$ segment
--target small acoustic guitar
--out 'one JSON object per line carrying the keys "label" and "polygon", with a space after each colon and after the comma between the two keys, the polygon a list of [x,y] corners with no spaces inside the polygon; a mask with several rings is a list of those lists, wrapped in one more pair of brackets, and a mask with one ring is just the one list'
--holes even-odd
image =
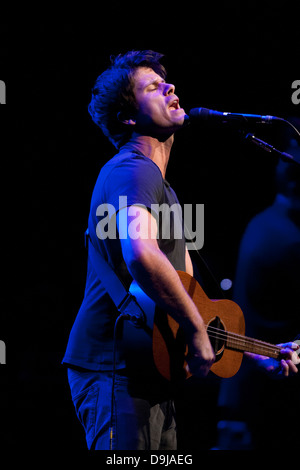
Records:
{"label": "small acoustic guitar", "polygon": [[[177,271],[183,285],[197,307],[204,321],[216,358],[210,370],[219,377],[226,378],[234,376],[238,371],[241,365],[244,351],[277,359],[280,358],[281,347],[259,340],[245,336],[245,322],[242,310],[235,302],[226,299],[218,300],[210,300],[194,277],[183,271]],[[177,380],[183,378],[189,378],[191,374],[188,369],[187,362],[188,348],[183,330],[171,316],[157,308],[152,300],[133,282],[130,290],[144,311],[146,318],[146,324],[138,332],[134,327],[128,327],[128,321],[126,327],[128,331],[133,328],[134,333],[130,333],[132,339],[127,339],[127,346],[135,351],[135,358],[147,349],[151,340],[152,344],[152,359],[159,373],[168,380]]]}

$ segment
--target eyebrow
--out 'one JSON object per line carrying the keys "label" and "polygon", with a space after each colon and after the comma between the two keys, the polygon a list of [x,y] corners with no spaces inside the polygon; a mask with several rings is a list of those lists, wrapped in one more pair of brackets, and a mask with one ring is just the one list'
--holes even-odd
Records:
{"label": "eyebrow", "polygon": [[147,83],[146,83],[145,87],[147,87],[153,84],[165,83],[165,80],[163,78],[159,78],[157,77],[151,80]]}
{"label": "eyebrow", "polygon": [[157,77],[155,77],[150,79],[147,81],[146,79],[145,83],[141,83],[139,87],[137,88],[141,89],[145,89],[154,84],[165,83],[165,80],[163,78]]}

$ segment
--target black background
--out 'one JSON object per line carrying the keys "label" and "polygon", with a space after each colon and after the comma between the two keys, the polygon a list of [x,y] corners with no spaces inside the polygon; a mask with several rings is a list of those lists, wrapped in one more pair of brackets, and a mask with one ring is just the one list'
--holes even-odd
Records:
{"label": "black background", "polygon": [[[1,442],[13,447],[23,444],[28,448],[85,449],[84,435],[74,414],[64,370],[60,365],[69,332],[83,296],[86,258],[82,236],[86,228],[91,192],[101,166],[115,151],[91,120],[87,110],[91,89],[96,78],[108,65],[110,55],[133,49],[153,49],[164,54],[169,81],[175,84],[181,105],[186,110],[199,106],[225,111],[274,115],[286,118],[300,115],[300,106],[292,103],[292,82],[299,77],[299,12],[293,2],[283,5],[267,2],[243,2],[243,7],[229,3],[203,8],[199,2],[196,7],[190,2],[177,5],[150,3],[137,7],[120,2],[111,2],[110,7],[93,9],[85,16],[58,21],[59,15],[52,21],[44,14],[21,23],[0,23],[0,77],[7,85],[7,104],[1,107],[2,251],[3,291],[0,337],[7,345],[7,364],[0,369],[0,407],[3,421]],[[219,282],[224,278],[233,279],[239,242],[247,222],[272,201],[275,191],[273,180],[276,158],[245,143],[236,130],[195,124],[177,133],[166,177],[175,189],[182,203],[205,203],[205,241],[202,253]],[[193,423],[205,395],[190,395],[193,405],[182,404],[182,449],[196,448],[200,442]],[[280,147],[281,126],[251,129],[258,136]],[[214,418],[217,412],[208,399],[209,412]]]}

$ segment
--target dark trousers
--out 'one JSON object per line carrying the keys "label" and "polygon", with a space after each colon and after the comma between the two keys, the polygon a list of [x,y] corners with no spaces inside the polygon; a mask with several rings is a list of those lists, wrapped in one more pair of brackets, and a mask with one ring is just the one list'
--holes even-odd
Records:
{"label": "dark trousers", "polygon": [[[117,373],[115,377],[113,415],[113,432],[111,444],[113,450],[176,450],[177,446],[176,429],[176,417],[174,404],[172,400],[163,398],[157,389],[153,392],[151,384],[142,382]],[[87,445],[90,450],[110,450],[110,445],[111,404],[112,390],[112,373],[104,371],[97,372],[85,370],[77,370],[68,368],[68,377],[72,398],[77,416],[85,430]]]}

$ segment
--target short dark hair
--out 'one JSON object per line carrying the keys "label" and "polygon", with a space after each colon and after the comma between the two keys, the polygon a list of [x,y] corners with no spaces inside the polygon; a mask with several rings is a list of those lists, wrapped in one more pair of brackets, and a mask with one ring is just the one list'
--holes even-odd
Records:
{"label": "short dark hair", "polygon": [[164,55],[150,50],[142,51],[130,51],[124,54],[120,54],[115,57],[111,57],[111,65],[98,77],[92,90],[92,97],[88,107],[89,112],[93,120],[101,129],[111,142],[118,148],[129,140],[132,132],[132,126],[125,126],[118,118],[118,112],[125,116],[132,117],[137,109],[136,102],[133,90],[134,83],[133,78],[135,72],[138,67],[148,67],[164,79],[166,78],[166,71],[163,65],[159,61]]}

